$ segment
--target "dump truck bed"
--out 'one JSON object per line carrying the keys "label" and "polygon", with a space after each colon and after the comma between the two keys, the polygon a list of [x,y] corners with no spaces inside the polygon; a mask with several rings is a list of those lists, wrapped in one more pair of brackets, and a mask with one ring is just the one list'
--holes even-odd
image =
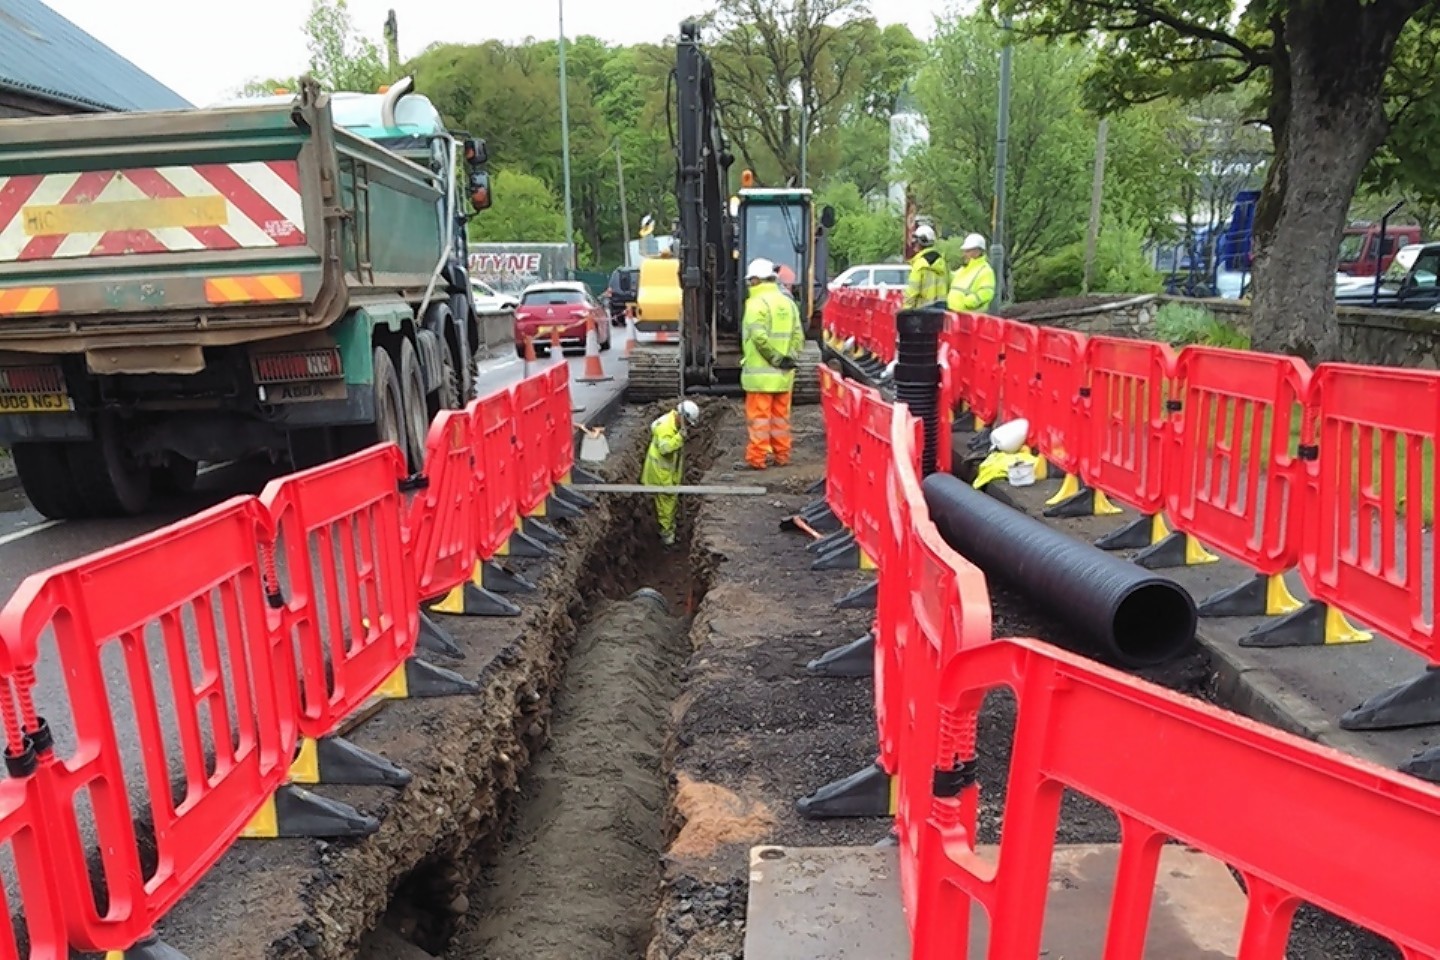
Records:
{"label": "dump truck bed", "polygon": [[0,349],[72,354],[103,346],[210,345],[245,342],[328,326],[341,318],[352,304],[424,290],[443,250],[443,177],[332,124],[327,95],[306,95],[292,103],[164,112],[0,121]]}

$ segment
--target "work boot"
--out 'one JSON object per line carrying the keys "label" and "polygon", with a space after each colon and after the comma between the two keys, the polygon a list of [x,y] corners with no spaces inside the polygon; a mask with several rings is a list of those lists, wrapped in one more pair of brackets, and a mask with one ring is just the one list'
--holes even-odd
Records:
{"label": "work boot", "polygon": [[662,532],[661,537],[662,544],[667,547],[673,547],[676,543],[676,534],[670,530],[666,532]]}

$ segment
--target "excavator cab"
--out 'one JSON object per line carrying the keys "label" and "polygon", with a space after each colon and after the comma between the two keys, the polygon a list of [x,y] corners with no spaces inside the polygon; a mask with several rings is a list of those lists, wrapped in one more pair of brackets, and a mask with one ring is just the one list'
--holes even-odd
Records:
{"label": "excavator cab", "polygon": [[779,266],[779,282],[801,308],[802,317],[813,317],[820,305],[819,300],[828,280],[825,261],[820,255],[824,232],[834,221],[833,208],[825,207],[817,230],[812,192],[807,189],[761,189],[747,186],[741,190],[736,214],[737,232],[736,258],[740,264],[738,298],[742,306],[745,299],[744,266],[757,257],[767,258]]}

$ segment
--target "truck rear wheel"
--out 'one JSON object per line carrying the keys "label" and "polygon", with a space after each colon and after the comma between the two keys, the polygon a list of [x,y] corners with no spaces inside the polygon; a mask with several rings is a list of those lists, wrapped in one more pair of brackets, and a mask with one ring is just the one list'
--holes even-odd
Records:
{"label": "truck rear wheel", "polygon": [[198,477],[198,462],[171,452],[163,465],[153,468],[151,475],[152,488],[155,493],[164,496],[183,496],[192,493],[195,489]]}
{"label": "truck rear wheel", "polygon": [[143,513],[149,506],[152,493],[152,472],[149,466],[138,462],[130,456],[117,422],[111,418],[104,418],[97,424],[94,438],[88,441],[61,443],[21,443],[14,446],[12,453],[22,486],[34,507],[50,519],[78,519],[131,516]]}
{"label": "truck rear wheel", "polygon": [[407,452],[406,436],[401,412],[403,407],[400,383],[393,360],[383,346],[375,346],[372,359],[374,406],[374,422],[341,429],[340,446],[342,455],[358,451],[378,443],[395,443],[403,453]]}
{"label": "truck rear wheel", "polygon": [[49,519],[67,519],[82,516],[83,504],[73,483],[65,443],[17,443],[12,448],[12,457],[23,489],[32,506]]}
{"label": "truck rear wheel", "polygon": [[401,443],[402,450],[408,451],[408,463],[412,472],[419,472],[423,469],[426,443],[430,420],[423,374],[416,350],[410,340],[406,339],[400,341],[399,358],[399,384],[402,402],[400,419],[406,440]]}

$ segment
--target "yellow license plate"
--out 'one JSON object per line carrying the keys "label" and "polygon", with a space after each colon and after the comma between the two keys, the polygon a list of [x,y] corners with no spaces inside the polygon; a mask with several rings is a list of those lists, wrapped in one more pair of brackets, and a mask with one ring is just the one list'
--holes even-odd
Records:
{"label": "yellow license plate", "polygon": [[0,394],[0,414],[17,414],[59,412],[69,412],[72,408],[71,401],[65,393],[24,393],[22,394]]}

